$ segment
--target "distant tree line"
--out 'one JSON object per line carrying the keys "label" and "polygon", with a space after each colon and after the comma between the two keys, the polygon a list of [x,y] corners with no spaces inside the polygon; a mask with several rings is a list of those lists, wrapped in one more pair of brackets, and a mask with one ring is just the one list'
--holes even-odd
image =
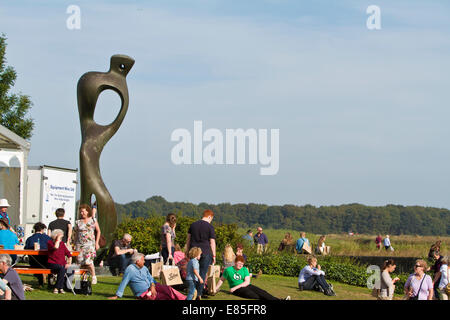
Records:
{"label": "distant tree line", "polygon": [[207,208],[215,211],[215,223],[234,224],[244,228],[260,226],[264,228],[285,229],[297,230],[319,234],[344,233],[349,232],[364,234],[373,234],[377,233],[397,235],[405,234],[428,235],[439,235],[443,236],[450,235],[450,210],[443,208],[439,208],[416,206],[389,205],[377,207],[364,205],[355,203],[336,206],[323,206],[317,207],[310,205],[299,206],[295,205],[271,206],[253,203],[245,204],[232,204],[228,203],[214,204],[201,203],[197,205],[184,202],[169,202],[160,196],[154,196],[144,201],[136,201],[125,204],[115,204],[120,221],[126,217],[134,218],[143,217],[164,216],[170,212],[189,217],[201,217],[202,212]]}

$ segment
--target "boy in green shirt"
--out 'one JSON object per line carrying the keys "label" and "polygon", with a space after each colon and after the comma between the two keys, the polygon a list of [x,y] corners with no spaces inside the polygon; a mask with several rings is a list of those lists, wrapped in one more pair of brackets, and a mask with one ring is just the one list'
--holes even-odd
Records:
{"label": "boy in green shirt", "polygon": [[[219,291],[221,286],[225,280],[227,280],[230,288],[230,292],[235,295],[243,298],[263,300],[282,300],[273,296],[267,292],[255,286],[250,284],[250,280],[251,276],[248,270],[244,265],[244,260],[243,256],[237,256],[235,260],[235,266],[228,267],[223,273],[217,285],[216,293]],[[285,300],[290,300],[290,296],[286,296]]]}

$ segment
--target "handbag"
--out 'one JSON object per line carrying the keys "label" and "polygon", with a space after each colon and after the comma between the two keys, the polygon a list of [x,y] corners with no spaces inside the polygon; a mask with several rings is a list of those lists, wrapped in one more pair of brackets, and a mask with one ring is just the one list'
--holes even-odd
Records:
{"label": "handbag", "polygon": [[79,294],[88,295],[92,295],[92,288],[90,276],[87,276],[87,274],[84,274],[82,279],[80,281],[80,288],[78,289],[74,289],[75,293]]}
{"label": "handbag", "polygon": [[153,263],[151,263],[151,274],[153,278],[160,278],[160,276],[162,269],[163,265],[163,261],[161,257],[160,261]]}
{"label": "handbag", "polygon": [[[168,259],[166,264],[162,266],[162,269],[160,275],[160,279],[162,284],[169,286],[183,284],[179,269],[178,267],[174,265],[174,263],[173,259]],[[169,260],[171,260],[173,264],[169,264]]]}
{"label": "handbag", "polygon": [[424,274],[423,278],[420,285],[417,295],[410,297],[409,300],[418,300],[422,285],[424,280],[426,276],[426,274]]}

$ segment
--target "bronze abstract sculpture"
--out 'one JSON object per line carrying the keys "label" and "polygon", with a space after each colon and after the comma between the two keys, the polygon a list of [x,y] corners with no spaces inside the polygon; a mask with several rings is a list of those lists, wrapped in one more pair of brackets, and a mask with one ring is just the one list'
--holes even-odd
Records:
{"label": "bronze abstract sculpture", "polygon": [[[82,141],[80,149],[80,203],[90,204],[92,196],[95,195],[97,205],[99,225],[102,233],[109,242],[117,225],[117,214],[115,208],[114,202],[103,181],[100,172],[99,162],[101,153],[105,145],[118,130],[127,112],[129,100],[126,76],[133,66],[135,61],[131,57],[124,55],[113,55],[110,61],[110,68],[108,72],[88,72],[82,75],[78,82],[77,91],[78,108],[80,120],[82,137]],[[94,113],[98,98],[103,91],[109,89],[114,91],[121,97],[121,105],[120,112],[112,123],[105,126],[97,124],[94,120]]]}

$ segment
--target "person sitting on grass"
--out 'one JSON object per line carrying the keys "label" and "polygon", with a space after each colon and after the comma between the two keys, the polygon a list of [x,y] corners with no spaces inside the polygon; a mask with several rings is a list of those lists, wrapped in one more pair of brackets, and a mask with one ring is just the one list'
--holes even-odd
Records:
{"label": "person sitting on grass", "polygon": [[[53,293],[58,295],[58,293],[63,294],[65,293],[63,289],[64,283],[64,277],[66,273],[66,269],[70,266],[72,256],[70,252],[63,241],[64,231],[60,229],[54,229],[51,234],[51,240],[47,241],[48,255],[48,265],[52,272],[52,273],[57,274],[57,278],[55,287]],[[66,256],[69,259],[66,263]]]}
{"label": "person sitting on grass", "polygon": [[145,300],[185,300],[187,297],[169,286],[163,285],[156,282],[150,274],[149,269],[145,265],[145,255],[141,253],[135,252],[131,258],[132,263],[126,269],[119,287],[116,292],[115,296],[109,297],[110,300],[115,300],[122,296],[127,285],[129,284],[133,293],[138,299]]}
{"label": "person sitting on grass", "polygon": [[[236,256],[242,256],[244,259],[244,264],[246,263],[247,257],[244,253],[243,251],[244,249],[243,245],[240,243],[239,242],[236,246]],[[262,270],[260,269],[256,275],[251,273],[250,274],[252,278],[258,278],[261,274],[262,276]],[[233,264],[234,266],[234,263]]]}
{"label": "person sitting on grass", "polygon": [[12,262],[12,258],[7,254],[0,254],[0,273],[2,274],[2,278],[8,282],[8,286],[11,291],[11,300],[25,300],[24,289],[23,284],[16,270],[11,267]]}
{"label": "person sitting on grass", "polygon": [[107,261],[110,271],[113,276],[119,275],[119,276],[123,274],[125,269],[130,265],[131,261],[131,256],[136,250],[131,248],[132,235],[125,233],[121,240],[114,240],[110,246]]}
{"label": "person sitting on grass", "polygon": [[0,279],[0,300],[11,300],[11,290],[7,284],[8,281],[6,280]]}
{"label": "person sitting on grass", "polygon": [[303,252],[303,247],[305,243],[310,247],[311,246],[309,241],[310,240],[306,238],[306,234],[305,232],[301,232],[300,234],[300,238],[296,241],[296,251],[298,254],[302,254]]}
{"label": "person sitting on grass", "polygon": [[331,296],[337,296],[333,289],[332,285],[328,284],[325,279],[325,273],[317,263],[317,258],[313,256],[310,256],[307,261],[308,263],[300,272],[298,279],[299,290],[313,290],[322,292],[326,295]]}
{"label": "person sitting on grass", "polygon": [[236,255],[233,250],[232,246],[230,244],[226,244],[223,252],[222,257],[223,262],[222,271],[231,266],[234,266]]}
{"label": "person sitting on grass", "polygon": [[[225,280],[227,280],[230,288],[230,292],[234,295],[244,298],[250,299],[267,300],[282,300],[273,296],[264,290],[254,285],[250,284],[250,274],[248,270],[244,265],[244,260],[243,256],[236,256],[235,261],[235,265],[227,268],[225,270],[217,284],[216,293],[219,291],[221,286]],[[290,300],[290,296],[288,296],[283,300]]]}

